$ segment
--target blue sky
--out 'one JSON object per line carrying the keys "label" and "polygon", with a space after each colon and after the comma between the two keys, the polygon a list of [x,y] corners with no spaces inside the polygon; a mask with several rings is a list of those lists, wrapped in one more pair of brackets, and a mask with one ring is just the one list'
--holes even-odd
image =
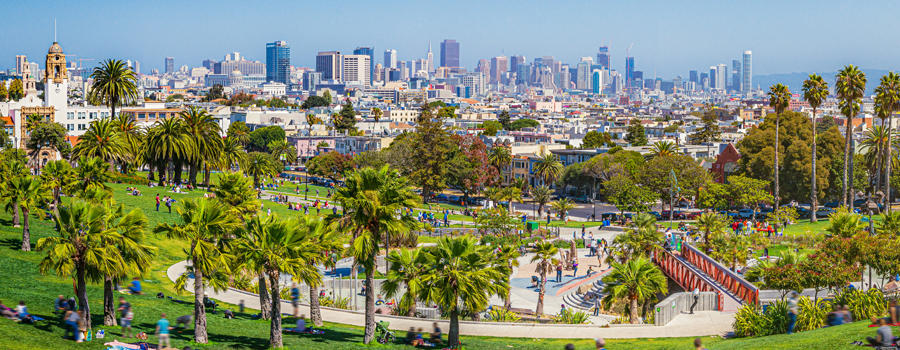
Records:
{"label": "blue sky", "polygon": [[677,75],[687,77],[689,70],[708,71],[709,66],[739,59],[744,50],[754,51],[754,75],[799,72],[832,72],[849,63],[872,69],[900,70],[900,22],[895,18],[900,11],[900,1],[729,0],[723,1],[650,1],[646,0],[540,1],[523,0],[387,1],[232,1],[152,1],[106,0],[54,1],[8,1],[2,7],[7,19],[0,34],[0,70],[14,67],[14,55],[23,54],[43,65],[44,56],[53,40],[53,18],[58,20],[58,40],[67,54],[97,59],[84,64],[95,65],[100,59],[115,58],[141,61],[141,72],[162,68],[166,56],[174,57],[177,65],[199,66],[205,58],[221,60],[226,53],[237,51],[249,59],[265,61],[265,43],[284,39],[291,45],[293,66],[313,66],[315,52],[337,50],[349,53],[358,46],[375,46],[377,63],[381,62],[384,49],[396,49],[401,60],[424,58],[431,40],[437,65],[440,41],[451,38],[460,42],[461,65],[473,70],[479,59],[500,55],[525,55],[527,62],[546,54],[573,65],[583,56],[595,57],[600,41],[611,42],[612,68],[623,71],[625,51],[633,42],[632,55],[645,78],[657,74],[667,80]]}

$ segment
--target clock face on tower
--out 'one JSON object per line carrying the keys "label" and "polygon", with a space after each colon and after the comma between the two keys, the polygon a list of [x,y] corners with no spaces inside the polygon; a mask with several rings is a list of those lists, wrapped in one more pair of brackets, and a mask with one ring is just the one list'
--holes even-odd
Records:
{"label": "clock face on tower", "polygon": [[57,87],[55,90],[56,93],[59,93],[60,91],[59,87],[58,89]]}

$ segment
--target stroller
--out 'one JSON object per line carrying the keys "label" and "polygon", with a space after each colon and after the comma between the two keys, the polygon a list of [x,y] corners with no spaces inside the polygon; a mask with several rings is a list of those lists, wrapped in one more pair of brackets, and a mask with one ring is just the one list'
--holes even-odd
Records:
{"label": "stroller", "polygon": [[395,339],[394,333],[388,329],[390,322],[380,321],[376,325],[376,332],[380,332],[376,340],[381,344],[394,343]]}

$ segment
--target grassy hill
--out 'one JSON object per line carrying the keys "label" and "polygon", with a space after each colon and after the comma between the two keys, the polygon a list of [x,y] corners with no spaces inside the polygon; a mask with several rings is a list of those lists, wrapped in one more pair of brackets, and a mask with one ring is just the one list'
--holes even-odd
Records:
{"label": "grassy hill", "polygon": [[[104,349],[100,341],[78,344],[61,338],[64,332],[58,317],[51,314],[53,298],[60,294],[68,296],[73,295],[72,280],[51,275],[39,275],[37,264],[43,254],[39,252],[20,252],[21,229],[12,227],[9,213],[1,213],[0,218],[0,298],[8,307],[24,300],[32,313],[48,320],[36,325],[19,324],[0,317],[0,349]],[[150,233],[147,240],[160,248],[159,255],[144,283],[147,295],[126,297],[133,306],[135,314],[134,330],[152,333],[161,312],[167,313],[170,321],[179,316],[192,313],[192,306],[154,297],[157,292],[174,296],[172,283],[165,277],[165,270],[172,264],[182,259],[184,245]],[[874,334],[874,328],[866,328],[868,322],[860,322],[831,329],[823,329],[789,336],[785,335],[753,339],[724,340],[712,337],[706,338],[705,345],[712,349],[859,349],[848,344]],[[210,344],[200,347],[204,349],[265,349],[268,345],[269,324],[265,321],[251,320],[246,314],[229,321],[220,315],[209,315]],[[326,335],[308,335],[286,334],[284,342],[287,349],[357,349],[373,347],[393,349],[410,348],[404,345],[381,346],[377,345],[366,346],[362,344],[362,328],[335,324],[325,324]],[[462,337],[467,349],[562,349],[566,343],[574,343],[577,349],[593,349],[592,340],[559,340]],[[176,218],[175,214],[168,214],[163,206],[160,213],[155,211],[155,189],[143,188],[144,196],[138,197],[127,195],[123,185],[112,184],[116,200],[130,208],[142,208],[148,217],[152,228],[159,222],[173,222]],[[692,349],[692,338],[666,338],[662,339],[629,339],[609,341],[608,349]],[[96,322],[102,322],[102,285],[92,284],[88,289],[94,323],[93,330],[104,329]],[[32,243],[55,233],[52,222],[32,219]],[[173,345],[178,348],[191,344],[192,330],[173,333]],[[202,191],[189,194],[171,194],[180,201],[187,198],[202,197]],[[280,215],[297,215],[299,212],[290,212],[276,204],[272,210]],[[116,339],[119,334],[119,329],[109,329],[105,341]],[[192,300],[191,295],[175,296],[182,300]],[[288,317],[284,322],[289,325],[295,321]],[[159,188],[161,195],[170,194]],[[267,207],[274,203],[264,202]]]}

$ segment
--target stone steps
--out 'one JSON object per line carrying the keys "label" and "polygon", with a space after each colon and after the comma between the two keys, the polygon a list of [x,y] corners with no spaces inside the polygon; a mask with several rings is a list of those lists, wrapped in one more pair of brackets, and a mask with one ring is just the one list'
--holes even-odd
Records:
{"label": "stone steps", "polygon": [[[594,307],[593,301],[589,301],[584,299],[584,295],[578,294],[577,290],[564,296],[563,300],[568,308],[569,307],[581,310],[587,311]],[[602,280],[598,278],[598,279],[593,282],[591,287],[590,292],[601,296],[601,293],[603,286]]]}

